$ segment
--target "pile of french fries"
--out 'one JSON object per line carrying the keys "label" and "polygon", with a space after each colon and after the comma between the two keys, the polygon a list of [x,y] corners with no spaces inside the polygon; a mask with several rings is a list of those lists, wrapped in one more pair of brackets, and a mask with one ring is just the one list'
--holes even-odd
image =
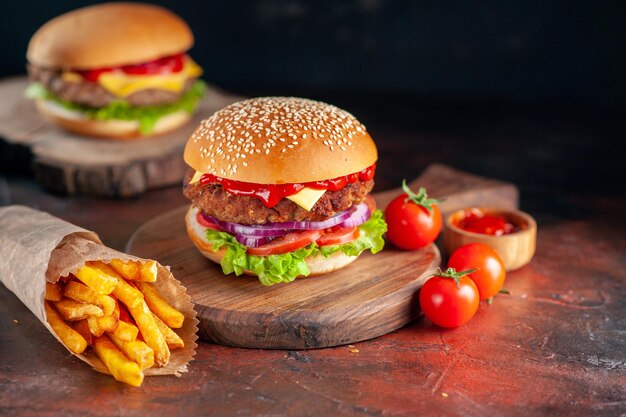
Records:
{"label": "pile of french fries", "polygon": [[57,335],[71,351],[81,354],[90,346],[116,380],[135,386],[141,386],[144,377],[143,369],[166,366],[170,357],[170,349],[184,348],[184,342],[173,329],[183,327],[184,315],[166,302],[160,295],[152,283],[157,280],[157,264],[153,260],[145,263],[115,259],[107,264],[101,261],[87,262],[84,266],[68,277],[61,278],[56,284],[46,283],[45,306],[47,320]]}

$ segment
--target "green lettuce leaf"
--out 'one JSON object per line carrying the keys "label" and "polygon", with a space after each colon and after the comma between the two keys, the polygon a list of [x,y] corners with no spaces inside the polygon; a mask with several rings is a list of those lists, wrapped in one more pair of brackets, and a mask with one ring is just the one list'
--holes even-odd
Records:
{"label": "green lettuce leaf", "polygon": [[268,286],[283,282],[292,282],[296,277],[309,275],[310,271],[304,259],[309,256],[321,255],[327,257],[340,250],[349,256],[357,256],[363,251],[368,249],[374,254],[382,250],[384,243],[382,236],[386,231],[387,227],[380,210],[376,210],[368,221],[359,226],[360,235],[358,239],[345,244],[320,247],[314,242],[303,248],[281,255],[258,256],[246,254],[246,246],[240,244],[232,234],[211,229],[207,229],[205,235],[215,252],[223,247],[227,251],[220,264],[225,275],[234,272],[238,277],[245,270],[249,270],[255,273],[262,284]]}
{"label": "green lettuce leaf", "polygon": [[150,106],[133,106],[123,100],[115,101],[105,106],[96,108],[65,101],[61,99],[48,90],[41,83],[34,83],[29,86],[25,93],[26,97],[33,99],[51,100],[69,110],[81,112],[85,117],[98,120],[135,120],[139,122],[139,128],[142,134],[148,134],[153,130],[156,123],[163,116],[180,111],[192,113],[205,92],[206,88],[206,84],[200,80],[196,80],[192,86],[183,94],[177,102],[162,105]]}

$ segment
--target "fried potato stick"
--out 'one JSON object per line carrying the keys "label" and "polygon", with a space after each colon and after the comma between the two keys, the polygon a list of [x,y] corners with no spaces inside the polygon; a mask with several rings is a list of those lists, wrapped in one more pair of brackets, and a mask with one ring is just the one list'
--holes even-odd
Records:
{"label": "fried potato stick", "polygon": [[161,320],[157,315],[153,313],[154,318],[157,325],[159,329],[163,335],[169,348],[172,349],[180,348],[184,347],[184,342],[177,333],[176,333]]}
{"label": "fried potato stick", "polygon": [[50,325],[56,334],[69,349],[73,352],[79,354],[83,353],[87,346],[87,341],[77,332],[65,323],[54,307],[49,302],[45,301],[44,303],[47,320]]}
{"label": "fried potato stick", "polygon": [[138,366],[143,370],[152,367],[154,364],[154,351],[147,345],[144,342],[136,340],[130,341],[125,341],[112,334],[108,334],[108,336],[115,346],[123,352],[126,357],[138,364]]}
{"label": "fried potato stick", "polygon": [[54,283],[46,282],[46,288],[45,292],[44,299],[50,301],[60,301],[63,296],[63,290],[60,282]]}
{"label": "fried potato stick", "polygon": [[130,280],[138,280],[140,277],[140,265],[138,262],[130,261],[123,261],[119,259],[114,259],[109,262],[109,266],[110,266],[121,276],[125,279]]}
{"label": "fried potato stick", "polygon": [[142,384],[144,376],[138,364],[129,359],[105,336],[94,338],[93,345],[94,351],[116,380],[138,387]]}
{"label": "fried potato stick", "polygon": [[166,300],[162,298],[155,287],[149,283],[137,282],[136,285],[139,290],[143,293],[144,298],[150,309],[154,313],[168,326],[172,328],[181,328],[184,321],[184,315],[180,312],[168,304]]}
{"label": "fried potato stick", "polygon": [[111,315],[115,308],[115,301],[111,296],[99,294],[87,286],[79,282],[73,281],[67,282],[63,291],[63,295],[76,301],[97,305],[102,309],[105,315]]}
{"label": "fried potato stick", "polygon": [[100,317],[104,315],[103,310],[99,307],[95,305],[78,302],[68,298],[63,298],[63,299],[54,303],[57,310],[64,320],[71,321],[79,320],[91,317]]}
{"label": "fried potato stick", "polygon": [[120,301],[129,309],[145,301],[142,293],[136,288],[124,280],[120,280],[116,288],[112,294]]}
{"label": "fried potato stick", "polygon": [[154,260],[150,260],[140,266],[140,279],[137,281],[148,282],[155,282],[157,279],[158,271],[157,264]]}
{"label": "fried potato stick", "polygon": [[107,295],[111,293],[115,289],[118,280],[116,276],[107,273],[99,268],[95,267],[99,262],[88,262],[85,266],[79,269],[74,275],[81,281],[97,293]]}
{"label": "fried potato stick", "polygon": [[148,346],[154,350],[154,355],[155,365],[159,367],[165,366],[169,361],[170,355],[170,351],[165,340],[164,336],[159,329],[151,312],[145,301],[141,298],[139,303],[133,307],[129,307],[130,313],[134,319],[145,342]]}
{"label": "fried potato stick", "polygon": [[93,340],[93,336],[89,327],[87,318],[81,320],[75,321],[71,323],[71,327],[83,337],[87,341],[88,345],[91,345]]}

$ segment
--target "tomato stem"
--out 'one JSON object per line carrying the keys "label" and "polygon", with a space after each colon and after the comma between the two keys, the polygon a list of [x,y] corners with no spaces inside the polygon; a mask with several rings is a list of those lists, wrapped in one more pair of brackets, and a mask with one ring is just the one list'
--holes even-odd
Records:
{"label": "tomato stem", "polygon": [[445,272],[440,268],[438,267],[435,274],[434,273],[431,277],[435,276],[445,278],[452,279],[456,282],[457,288],[460,288],[460,278],[467,275],[472,273],[478,270],[478,268],[475,268],[458,272],[453,268],[448,268]]}
{"label": "tomato stem", "polygon": [[427,192],[424,187],[420,187],[416,195],[408,186],[405,179],[403,179],[402,184],[402,189],[407,195],[405,202],[411,201],[416,204],[425,208],[431,213],[433,212],[433,204],[439,204],[439,200],[431,198],[428,198]]}

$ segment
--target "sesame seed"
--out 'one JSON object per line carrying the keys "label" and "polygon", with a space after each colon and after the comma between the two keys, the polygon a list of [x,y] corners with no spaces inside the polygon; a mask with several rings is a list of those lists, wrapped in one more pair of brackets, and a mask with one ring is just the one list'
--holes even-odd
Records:
{"label": "sesame seed", "polygon": [[[296,153],[301,149],[301,141],[320,142],[331,151],[336,147],[344,151],[355,143],[367,129],[349,113],[334,106],[312,100],[289,97],[263,97],[236,102],[220,110],[207,119],[203,120],[191,137],[192,141],[201,145],[199,150],[200,156],[210,161],[207,171],[227,175],[236,173],[238,169],[251,167],[250,163],[242,161],[249,155],[260,154],[262,149],[267,156],[273,152]],[[215,166],[217,158],[229,162],[227,170]]]}

